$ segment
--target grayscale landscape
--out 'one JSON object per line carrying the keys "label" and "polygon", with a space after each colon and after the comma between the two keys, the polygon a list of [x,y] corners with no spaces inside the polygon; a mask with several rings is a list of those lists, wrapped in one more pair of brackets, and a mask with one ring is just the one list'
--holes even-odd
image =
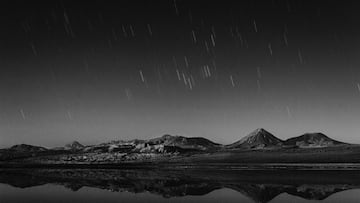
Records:
{"label": "grayscale landscape", "polygon": [[86,203],[137,202],[176,203],[201,202],[226,203],[232,202],[263,203],[360,203],[360,1],[316,0],[130,0],[107,1],[93,0],[82,1],[60,0],[3,0],[0,9],[0,203]]}

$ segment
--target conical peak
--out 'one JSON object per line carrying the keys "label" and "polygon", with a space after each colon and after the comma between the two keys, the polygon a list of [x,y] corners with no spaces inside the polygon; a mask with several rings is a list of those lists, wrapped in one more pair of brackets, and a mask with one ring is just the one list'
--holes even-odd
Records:
{"label": "conical peak", "polygon": [[271,135],[271,133],[270,133],[263,128],[258,128],[251,133],[249,134],[252,135]]}
{"label": "conical peak", "polygon": [[230,145],[230,147],[241,147],[248,148],[261,147],[265,147],[280,146],[281,145],[283,141],[262,128],[258,128],[249,134],[238,141]]}

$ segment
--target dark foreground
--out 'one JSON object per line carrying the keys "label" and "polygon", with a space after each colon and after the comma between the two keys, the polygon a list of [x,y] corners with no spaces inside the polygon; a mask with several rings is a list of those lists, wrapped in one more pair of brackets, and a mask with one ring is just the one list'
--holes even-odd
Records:
{"label": "dark foreground", "polygon": [[[0,169],[0,183],[17,188],[22,188],[19,192],[24,191],[30,191],[30,189],[43,188],[47,191],[50,187],[52,192],[59,190],[54,186],[62,186],[72,191],[85,192],[90,189],[99,189],[105,192],[109,191],[119,193],[123,193],[128,196],[131,194],[139,196],[138,201],[150,201],[142,195],[144,195],[150,198],[161,198],[157,200],[166,200],[173,201],[180,197],[185,198],[191,198],[186,200],[194,201],[198,197],[207,197],[216,194],[231,191],[233,196],[231,201],[237,201],[242,198],[251,202],[281,202],[279,199],[286,197],[287,201],[291,202],[298,199],[309,200],[325,200],[333,196],[340,198],[335,194],[343,194],[344,191],[349,191],[355,189],[360,189],[360,173],[356,170],[242,170],[185,169],[173,170],[149,169],[126,170],[114,169],[50,169],[40,168],[26,169]],[[24,197],[20,195],[11,196],[11,194],[0,194],[0,201],[5,202],[10,201],[19,202],[30,201],[22,199]],[[62,201],[65,199],[52,199],[51,202]],[[343,200],[351,201],[348,198]]]}

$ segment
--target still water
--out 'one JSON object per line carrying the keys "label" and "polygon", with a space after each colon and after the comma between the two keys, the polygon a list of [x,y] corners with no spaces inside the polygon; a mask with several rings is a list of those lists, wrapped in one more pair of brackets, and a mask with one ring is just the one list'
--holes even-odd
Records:
{"label": "still water", "polygon": [[11,202],[17,203],[26,202],[198,202],[247,202],[251,203],[258,202],[322,202],[327,203],[344,202],[360,202],[360,175],[358,171],[217,171],[196,170],[192,171],[132,170],[96,169],[48,169],[24,170],[0,170],[0,203]]}

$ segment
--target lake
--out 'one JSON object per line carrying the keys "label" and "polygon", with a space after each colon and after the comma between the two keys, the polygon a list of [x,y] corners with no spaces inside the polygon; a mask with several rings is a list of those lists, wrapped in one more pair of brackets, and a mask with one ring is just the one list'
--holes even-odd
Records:
{"label": "lake", "polygon": [[359,202],[360,196],[360,176],[359,171],[339,171],[269,170],[163,170],[139,169],[135,170],[107,169],[0,169],[0,203],[11,202],[111,202],[250,202],[322,202],[326,203],[333,202]]}

